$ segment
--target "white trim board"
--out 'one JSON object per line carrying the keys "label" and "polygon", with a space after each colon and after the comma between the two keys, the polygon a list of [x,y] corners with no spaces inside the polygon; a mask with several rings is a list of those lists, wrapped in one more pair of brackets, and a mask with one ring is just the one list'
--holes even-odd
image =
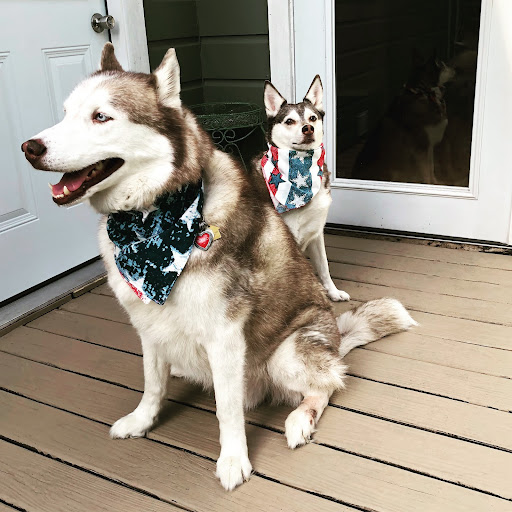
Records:
{"label": "white trim board", "polygon": [[137,72],[150,73],[150,68],[145,24],[143,0],[107,0],[108,14],[113,16],[116,21],[115,27],[110,31],[111,35],[111,39],[116,51],[116,55],[124,69]]}
{"label": "white trim board", "polygon": [[271,81],[283,96],[290,102],[295,102],[295,59],[294,36],[294,0],[268,0],[269,49],[270,55],[270,59]]}

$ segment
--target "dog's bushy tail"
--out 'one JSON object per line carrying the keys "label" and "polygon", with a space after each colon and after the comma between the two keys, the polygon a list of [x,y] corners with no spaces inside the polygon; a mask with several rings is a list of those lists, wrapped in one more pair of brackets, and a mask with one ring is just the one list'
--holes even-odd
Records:
{"label": "dog's bushy tail", "polygon": [[356,308],[341,315],[337,318],[337,322],[341,337],[339,352],[342,357],[355,348],[377,340],[391,334],[407,330],[413,326],[418,325],[405,308],[398,300],[391,298],[382,298],[367,302]]}

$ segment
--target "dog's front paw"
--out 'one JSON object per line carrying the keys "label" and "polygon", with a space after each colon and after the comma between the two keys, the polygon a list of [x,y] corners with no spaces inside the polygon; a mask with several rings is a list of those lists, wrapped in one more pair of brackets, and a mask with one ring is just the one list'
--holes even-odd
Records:
{"label": "dog's front paw", "polygon": [[110,437],[114,439],[134,438],[143,437],[152,426],[153,420],[135,412],[133,412],[121,418],[114,423],[110,430]]}
{"label": "dog's front paw", "polygon": [[243,455],[244,456],[222,456],[218,459],[217,464],[216,476],[220,479],[221,485],[228,491],[230,491],[245,481],[249,480],[252,470],[251,464],[247,456]]}
{"label": "dog's front paw", "polygon": [[315,420],[309,412],[300,408],[291,412],[287,418],[285,424],[285,434],[288,446],[293,449],[310,442],[312,434],[315,432]]}
{"label": "dog's front paw", "polygon": [[327,293],[330,299],[337,302],[340,301],[349,301],[350,299],[350,295],[344,291],[343,290],[339,290],[335,287],[327,287]]}

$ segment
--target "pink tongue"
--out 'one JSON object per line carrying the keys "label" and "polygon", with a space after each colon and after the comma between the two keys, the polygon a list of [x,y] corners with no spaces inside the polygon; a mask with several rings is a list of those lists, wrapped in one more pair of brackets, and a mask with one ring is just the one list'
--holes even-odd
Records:
{"label": "pink tongue", "polygon": [[88,167],[82,170],[69,173],[65,173],[61,179],[58,183],[52,186],[52,191],[53,195],[60,195],[64,193],[64,186],[66,186],[71,193],[76,190],[82,185],[91,169],[91,167]]}

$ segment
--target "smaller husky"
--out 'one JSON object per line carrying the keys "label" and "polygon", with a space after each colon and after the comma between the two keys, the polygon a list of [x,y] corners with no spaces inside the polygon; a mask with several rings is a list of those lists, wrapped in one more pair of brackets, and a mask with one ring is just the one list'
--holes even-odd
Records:
{"label": "smaller husky", "polygon": [[288,226],[301,249],[310,259],[330,299],[334,301],[347,301],[351,299],[348,293],[337,289],[330,276],[324,241],[323,231],[332,199],[330,191],[330,174],[324,162],[325,152],[323,145],[323,89],[320,77],[316,75],[303,101],[297,104],[289,104],[273,85],[267,80],[264,91],[264,102],[268,120],[267,140],[269,149],[260,162],[255,163],[262,172],[275,208]]}

